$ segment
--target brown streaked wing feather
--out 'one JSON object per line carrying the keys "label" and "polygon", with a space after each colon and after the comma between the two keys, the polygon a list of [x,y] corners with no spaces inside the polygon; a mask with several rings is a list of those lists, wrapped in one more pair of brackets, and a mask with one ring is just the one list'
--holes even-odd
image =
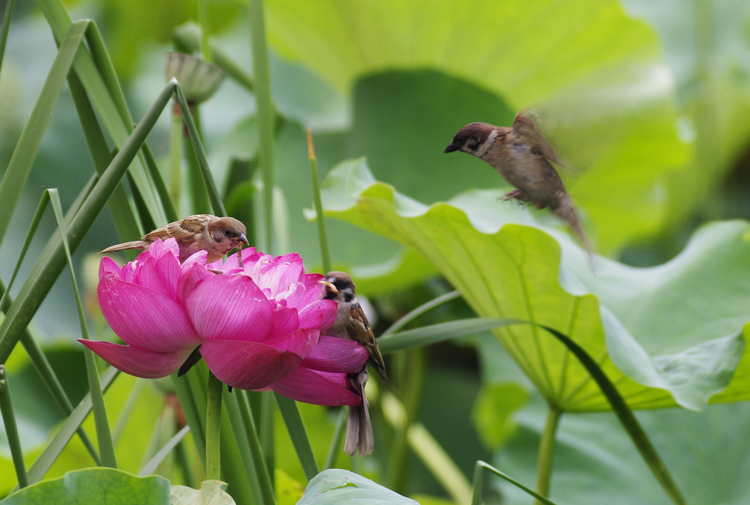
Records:
{"label": "brown streaked wing feather", "polygon": [[163,227],[156,229],[145,236],[144,239],[152,241],[158,238],[165,240],[171,237],[175,238],[179,243],[191,238],[194,239],[196,235],[201,233],[206,226],[211,220],[216,219],[215,216],[205,215],[196,215],[187,217],[179,221],[173,222]]}
{"label": "brown streaked wing feather", "polygon": [[384,361],[373,332],[367,319],[360,305],[355,303],[350,310],[350,317],[346,324],[346,329],[351,339],[364,345],[368,351],[370,359],[375,366],[380,376],[385,380],[387,379]]}
{"label": "brown streaked wing feather", "polygon": [[531,118],[524,114],[518,113],[515,118],[512,129],[516,131],[525,141],[535,148],[547,159],[556,164],[563,166],[552,147],[540,132]]}

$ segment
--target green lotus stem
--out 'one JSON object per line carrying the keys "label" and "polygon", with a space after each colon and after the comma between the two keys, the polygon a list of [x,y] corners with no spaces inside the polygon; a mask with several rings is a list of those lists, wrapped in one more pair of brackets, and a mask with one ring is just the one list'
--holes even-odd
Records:
{"label": "green lotus stem", "polygon": [[5,12],[3,17],[2,26],[0,29],[0,68],[2,68],[2,64],[6,45],[10,27],[10,24],[12,17],[15,4],[15,0],[10,0],[6,5]]}
{"label": "green lotus stem", "polygon": [[263,0],[251,0],[250,5],[250,13],[252,52],[255,81],[255,95],[257,107],[257,127],[259,142],[258,150],[263,183],[264,236],[265,240],[264,247],[267,253],[273,254],[273,246],[272,242],[273,234],[273,156],[274,112],[271,97],[270,74],[268,59],[268,53],[266,44]]}
{"label": "green lotus stem", "polygon": [[179,215],[181,190],[182,168],[182,132],[184,125],[179,108],[173,108],[170,132],[169,171],[169,190],[170,198]]}
{"label": "green lotus stem", "polygon": [[512,478],[483,461],[479,460],[475,463],[474,480],[474,488],[471,505],[481,505],[482,501],[481,497],[484,484],[483,476],[485,471],[492,473],[502,478],[530,495],[535,497],[537,501],[547,505],[555,505],[553,502],[535,492]]}
{"label": "green lotus stem", "polygon": [[221,419],[222,383],[209,370],[208,385],[207,407],[206,426],[206,476],[207,480],[221,480],[220,461],[220,441]]}
{"label": "green lotus stem", "polygon": [[212,62],[211,52],[208,39],[209,35],[208,4],[207,0],[199,0],[199,20],[201,27],[201,37],[200,41],[201,55],[206,62]]}
{"label": "green lotus stem", "polygon": [[11,450],[12,457],[18,480],[18,484],[21,489],[29,485],[28,478],[26,470],[15,417],[10,396],[10,388],[4,365],[0,365],[0,408],[8,442]]}
{"label": "green lotus stem", "polygon": [[[543,496],[549,496],[551,473],[556,433],[562,411],[557,405],[549,402],[546,421],[540,444],[537,477],[537,493]],[[541,500],[536,500],[535,504],[541,504]]]}
{"label": "green lotus stem", "polygon": [[315,477],[319,472],[309,438],[302,419],[296,402],[275,392],[274,396],[301,465],[308,481]]}
{"label": "green lotus stem", "polygon": [[341,444],[341,439],[347,419],[347,411],[343,407],[340,411],[339,415],[329,449],[322,469],[326,470],[332,468],[333,466]]}
{"label": "green lotus stem", "polygon": [[308,127],[307,131],[308,153],[309,157],[312,183],[314,203],[319,243],[321,251],[321,260],[324,273],[331,271],[331,266],[329,250],[322,204],[320,193],[320,189],[315,152],[310,130]]}

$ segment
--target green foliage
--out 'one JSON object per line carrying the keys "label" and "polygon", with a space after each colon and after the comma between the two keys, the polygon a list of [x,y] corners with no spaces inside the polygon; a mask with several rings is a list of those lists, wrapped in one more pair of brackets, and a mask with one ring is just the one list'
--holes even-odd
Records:
{"label": "green foliage", "polygon": [[171,505],[234,505],[235,503],[229,494],[224,491],[226,484],[220,481],[211,480],[202,482],[200,490],[189,488],[185,486],[172,486],[170,495],[171,501]]}
{"label": "green foliage", "polygon": [[[427,207],[395,191],[391,186],[375,181],[362,160],[339,165],[324,183],[324,204],[329,214],[410,246],[438,268],[477,313],[484,317],[508,317],[548,326],[569,336],[600,364],[632,408],[652,408],[681,405],[695,409],[703,408],[711,396],[729,386],[733,399],[748,398],[744,339],[739,331],[747,320],[747,291],[740,283],[726,283],[731,279],[741,279],[750,258],[749,224],[741,222],[717,224],[703,230],[681,256],[666,265],[644,271],[596,257],[591,272],[585,252],[564,235],[538,224],[533,216],[498,201],[498,191],[472,191]],[[515,326],[494,331],[497,337],[544,396],[566,411],[593,411],[607,409],[609,405],[585,369],[539,327]],[[690,321],[720,319],[724,325],[701,333],[704,342],[697,344],[685,335],[685,342],[693,346],[676,355],[650,358],[627,328],[650,328],[634,335],[652,339],[682,336],[683,332],[663,335],[663,324],[648,325],[667,314]],[[714,298],[715,308],[698,314],[692,307],[673,303],[664,307],[665,300],[681,298],[691,285],[733,293],[738,302],[727,307],[722,298]],[[717,266],[727,278],[716,278],[716,272],[705,267],[707,255],[723,259]],[[614,292],[630,297],[629,305],[610,293]],[[655,292],[655,303],[640,305]],[[711,240],[701,240],[701,234],[710,234]]]}
{"label": "green foliage", "polygon": [[[222,474],[236,503],[272,502],[299,503],[413,501],[396,494],[429,493],[422,503],[444,503],[437,493],[468,501],[470,472],[477,459],[488,459],[476,436],[496,451],[492,462],[518,482],[532,483],[537,475],[543,399],[568,412],[607,411],[612,407],[590,374],[601,369],[632,409],[653,409],[636,416],[689,502],[743,504],[747,495],[747,442],[741,435],[748,413],[750,362],[747,273],[750,269],[750,225],[745,221],[723,221],[700,227],[680,254],[660,266],[641,269],[597,256],[593,264],[547,211],[522,210],[500,200],[505,182],[484,163],[463,155],[444,156],[443,147],[462,124],[479,120],[507,126],[518,109],[531,109],[566,166],[561,173],[599,252],[613,256],[648,239],[656,257],[671,257],[688,235],[683,228],[691,215],[747,216],[746,185],[732,183],[723,199],[713,198],[750,139],[748,6],[739,0],[698,3],[588,0],[457,4],[450,1],[266,0],[270,50],[267,73],[259,0],[253,0],[250,16],[256,71],[251,71],[246,3],[233,0],[205,1],[214,60],[232,80],[187,121],[197,156],[191,157],[217,213],[226,207],[260,236],[274,231],[273,253],[299,251],[312,271],[320,255],[314,224],[308,223],[311,194],[304,129],[312,127],[321,172],[333,166],[323,184],[333,267],[352,272],[360,292],[372,296],[382,319],[378,332],[398,320],[380,346],[395,370],[388,385],[368,385],[377,441],[374,457],[350,460],[337,451],[336,466],[349,467],[393,488],[394,492],[345,470],[328,470],[314,477],[302,497],[301,485],[325,458],[338,411],[283,402],[285,428],[258,396],[226,395],[222,427]],[[45,0],[37,3],[60,49],[53,58],[24,57],[18,40],[38,39],[39,14],[24,5],[0,34],[2,117],[0,145],[2,257],[15,257],[14,237],[40,187],[61,183],[62,202],[73,201],[65,221],[71,249],[99,250],[118,233],[125,241],[175,217],[162,180],[164,151],[157,122],[175,88],[162,89],[160,45],[172,36],[181,50],[199,49],[201,28],[186,21],[197,15],[198,2],[76,2],[74,12],[98,19],[72,22],[61,1]],[[49,295],[65,264],[60,238],[39,229],[36,262],[0,321],[0,361],[8,361],[16,414],[31,481],[50,479],[9,497],[6,503],[66,500],[74,482],[94,493],[109,480],[139,490],[151,485],[153,502],[164,503],[165,479],[141,479],[99,469],[66,473],[95,463],[99,456],[85,433],[94,431],[79,353],[66,346],[42,348],[53,367],[45,365],[31,318],[52,320],[56,330],[64,296]],[[113,434],[119,466],[132,473],[156,471],[191,488],[172,487],[172,501],[199,504],[224,494],[217,480],[199,485],[203,472],[205,378],[197,370],[173,383],[190,428],[184,426],[169,387],[157,391],[107,370],[102,383],[108,415],[118,422]],[[666,497],[610,413],[564,415],[556,438],[551,490],[556,503],[666,503]],[[529,494],[492,479],[490,495],[475,487],[475,499],[528,504]],[[442,275],[467,302],[446,303],[426,315],[399,317],[448,290]],[[554,328],[594,360],[587,369],[540,324]],[[92,230],[106,202],[115,226],[106,236]],[[87,144],[71,142],[72,118],[71,97]],[[461,349],[447,341],[491,329],[494,335],[463,340]],[[13,475],[11,460],[0,457],[0,475]],[[45,81],[35,106],[23,103],[27,88],[33,97]],[[177,198],[181,215],[198,203]],[[478,390],[473,415],[477,433],[469,429],[469,410]],[[32,359],[10,353],[21,342]],[[130,116],[125,97],[144,110]],[[474,371],[473,348],[479,351],[481,375]],[[0,493],[9,493],[13,479],[1,479]],[[65,404],[61,382],[78,408]],[[259,162],[258,124],[264,141]],[[99,230],[113,228],[106,216]],[[180,151],[171,152],[179,170]]]}
{"label": "green foliage", "polygon": [[345,470],[337,470],[333,469],[323,471],[312,479],[309,483],[302,498],[297,504],[302,505],[310,505],[348,503],[355,501],[364,505],[382,503],[405,504],[417,504],[414,500],[408,499],[361,476]]}
{"label": "green foliage", "polygon": [[122,471],[104,468],[91,468],[68,473],[65,477],[48,480],[28,487],[14,494],[2,501],[3,505],[20,505],[40,503],[54,503],[62,505],[126,505],[130,504],[149,505],[170,505],[170,490],[168,481],[160,476],[137,477]]}
{"label": "green foliage", "polygon": [[[381,91],[369,107],[384,106],[376,116],[354,113],[354,129],[358,120],[377,125],[376,121],[387,121],[388,126],[368,136],[365,142],[379,145],[373,167],[379,179],[395,183],[404,193],[421,197],[390,178],[382,178],[380,160],[387,157],[397,165],[416,159],[407,169],[411,178],[421,180],[436,175],[428,157],[439,155],[454,133],[467,122],[479,120],[501,125],[509,124],[510,115],[496,104],[506,102],[513,113],[520,108],[534,107],[542,118],[554,118],[542,125],[568,166],[587,173],[571,183],[573,198],[585,209],[602,252],[616,251],[631,240],[656,232],[663,226],[668,200],[656,189],[665,187],[665,177],[687,161],[690,150],[685,140],[678,137],[676,91],[660,56],[660,46],[654,33],[646,23],[627,17],[617,2],[589,0],[570,2],[543,1],[530,4],[496,2],[477,9],[467,5],[459,9],[450,1],[379,2],[376,7],[338,0],[330,0],[309,5],[280,0],[269,3],[269,36],[274,47],[284,56],[313,69],[344,93],[354,92],[356,100],[363,76],[392,69],[409,70],[431,68],[466,81],[496,95],[485,102],[486,108],[465,119],[481,100],[481,96],[468,100],[438,80],[434,89],[418,79]],[[432,180],[430,187],[460,190],[465,188],[460,182],[471,161],[455,161],[452,169],[462,175]],[[402,149],[384,141],[392,132],[401,134]],[[393,106],[407,104],[403,113]],[[430,145],[443,142],[434,152]],[[452,119],[453,127],[443,126]]]}

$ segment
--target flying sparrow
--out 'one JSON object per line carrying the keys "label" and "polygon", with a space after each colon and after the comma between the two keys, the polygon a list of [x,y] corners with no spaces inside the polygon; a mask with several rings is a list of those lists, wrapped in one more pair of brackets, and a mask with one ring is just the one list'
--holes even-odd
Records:
{"label": "flying sparrow", "polygon": [[[327,274],[325,280],[320,282],[325,285],[324,299],[335,300],[338,304],[338,310],[335,322],[325,333],[331,336],[355,341],[365,346],[369,354],[369,361],[375,368],[383,380],[387,379],[384,361],[373,332],[361,306],[355,295],[355,286],[350,276],[344,272],[332,271]],[[364,390],[368,377],[367,365],[357,374],[351,374],[349,380],[353,387],[362,396],[363,405],[355,408],[350,407],[344,446],[344,451],[352,455],[357,449],[360,455],[370,454],[374,446],[374,442],[367,401]]]}
{"label": "flying sparrow", "polygon": [[560,164],[553,149],[541,134],[532,120],[520,111],[515,117],[513,127],[499,127],[484,123],[471,123],[463,127],[454,137],[444,152],[462,151],[476,156],[487,162],[511,184],[517,188],[505,195],[505,200],[515,199],[532,204],[540,209],[550,207],[551,212],[568,223],[580,239],[586,250],[591,254],[591,247],[581,227],[572,201],[565,189],[562,181],[551,162]]}
{"label": "flying sparrow", "polygon": [[193,254],[201,250],[208,251],[207,261],[211,263],[220,259],[233,248],[248,244],[245,225],[237,219],[230,217],[219,217],[207,214],[199,214],[190,216],[157,229],[144,236],[141,240],[128,242],[108,247],[99,253],[102,254],[131,249],[145,250],[157,239],[175,238],[180,249],[180,262],[184,261]]}

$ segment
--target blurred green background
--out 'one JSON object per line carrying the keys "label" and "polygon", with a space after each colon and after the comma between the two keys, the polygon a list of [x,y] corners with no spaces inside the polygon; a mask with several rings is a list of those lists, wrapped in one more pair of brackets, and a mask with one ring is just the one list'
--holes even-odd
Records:
{"label": "blurred green background", "polygon": [[[281,117],[275,148],[275,175],[285,219],[274,253],[300,251],[311,271],[320,267],[316,228],[302,213],[312,202],[304,129],[312,129],[321,176],[345,159],[365,157],[375,178],[428,206],[468,190],[507,186],[484,162],[461,155],[445,156],[442,151],[458,128],[473,120],[508,126],[517,110],[531,109],[566,166],[561,173],[599,253],[633,266],[653,266],[670,260],[684,247],[694,230],[709,221],[750,217],[750,4],[743,0],[678,2],[571,0],[492,2],[366,0],[267,0],[266,11],[274,101]],[[476,459],[485,459],[527,483],[532,484],[543,414],[538,395],[490,334],[422,349],[427,365],[419,418],[469,477]],[[741,503],[750,492],[749,441],[733,427],[747,425],[750,411],[746,404],[715,406],[702,413],[671,410],[638,414],[691,503]],[[561,503],[667,503],[664,496],[611,414],[574,414],[564,418],[554,470],[553,497]],[[162,65],[175,29],[197,19],[198,2],[163,0],[85,0],[65,3],[73,19],[94,18],[103,35],[135,119],[141,117],[164,84]],[[428,265],[400,245],[340,221],[328,220],[333,263],[352,272],[377,309],[379,331],[409,310],[450,289]],[[7,237],[0,248],[0,277],[9,278],[37,202],[45,188],[57,187],[67,207],[94,170],[67,87],[57,106]],[[5,169],[56,52],[47,23],[32,3],[17,3],[0,79],[0,176]],[[252,157],[257,149],[254,96],[228,78],[220,90],[200,108],[206,147],[217,184],[231,194],[227,176],[231,159]],[[252,70],[247,3],[236,0],[209,1],[210,28],[217,45],[250,74]],[[63,275],[33,321],[36,335],[68,352],[79,329],[69,280]],[[82,283],[93,289],[97,262],[91,254],[119,241],[107,211],[101,215],[75,255]],[[404,493],[444,496],[444,492],[415,457],[400,480],[380,481]],[[166,113],[148,141],[166,175],[169,121]],[[471,316],[470,310],[458,300],[420,319],[417,325]],[[311,407],[304,412],[313,433],[330,433],[333,420],[326,410]],[[495,482],[486,497],[499,503],[526,503],[515,491]],[[43,425],[29,428],[31,445],[40,443],[59,416],[50,410]],[[362,470],[368,476],[387,475],[385,454],[376,455]],[[302,474],[292,456],[281,468],[302,482]],[[48,215],[41,237],[51,234],[55,223]],[[292,450],[279,428],[279,451]],[[395,375],[409,375],[405,362],[398,361]],[[0,473],[11,467],[5,450]],[[157,415],[161,405],[157,404],[144,419]],[[315,449],[324,454],[327,438]],[[71,377],[69,387],[81,389]]]}

